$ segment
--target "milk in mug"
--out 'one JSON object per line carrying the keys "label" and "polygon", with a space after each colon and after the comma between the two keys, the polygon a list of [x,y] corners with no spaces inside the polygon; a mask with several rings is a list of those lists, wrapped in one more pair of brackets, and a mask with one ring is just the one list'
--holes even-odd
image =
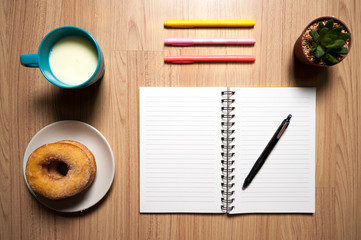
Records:
{"label": "milk in mug", "polygon": [[64,83],[71,85],[79,85],[91,78],[95,71],[97,67],[98,61],[98,55],[96,47],[92,43],[86,39],[78,36],[68,36],[70,37],[65,37],[56,42],[51,50],[49,58],[49,63],[51,70],[56,77],[57,78]]}

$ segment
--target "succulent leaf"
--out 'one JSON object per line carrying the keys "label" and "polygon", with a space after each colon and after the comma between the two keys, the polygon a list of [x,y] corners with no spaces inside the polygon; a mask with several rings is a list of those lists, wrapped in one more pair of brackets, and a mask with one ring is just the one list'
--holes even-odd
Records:
{"label": "succulent leaf", "polygon": [[344,47],[340,47],[342,48],[332,49],[332,53],[333,52],[340,55],[341,54],[347,54],[348,52],[348,50]]}
{"label": "succulent leaf", "polygon": [[321,45],[318,45],[316,49],[316,53],[315,54],[317,58],[318,58],[322,57],[325,53],[325,51]]}
{"label": "succulent leaf", "polygon": [[325,56],[327,60],[328,60],[332,63],[335,64],[340,62],[335,58],[335,57],[330,54],[326,54]]}
{"label": "succulent leaf", "polygon": [[344,40],[338,39],[339,40],[335,40],[332,44],[326,45],[326,48],[332,48],[330,49],[335,48],[339,48],[343,46],[344,46],[345,42]]}
{"label": "succulent leaf", "polygon": [[324,37],[327,33],[329,30],[329,29],[325,27],[323,28],[318,32],[320,37],[320,39]]}
{"label": "succulent leaf", "polygon": [[345,40],[345,41],[350,38],[350,33],[340,33],[339,35],[339,39]]}
{"label": "succulent leaf", "polygon": [[331,38],[329,37],[331,36],[326,35],[324,36],[320,39],[320,41],[321,45],[325,47],[333,43],[333,39]]}
{"label": "succulent leaf", "polygon": [[324,27],[326,26],[322,23],[324,22],[320,22],[318,26],[318,30],[320,30]]}
{"label": "succulent leaf", "polygon": [[341,33],[341,30],[344,28],[341,26],[336,27],[332,28],[329,32],[329,34],[337,35]]}
{"label": "succulent leaf", "polygon": [[318,41],[319,37],[319,34],[315,31],[310,31],[309,33],[314,41]]}
{"label": "succulent leaf", "polygon": [[329,29],[332,29],[333,27],[334,22],[333,19],[329,19],[325,26],[326,27]]}
{"label": "succulent leaf", "polygon": [[334,26],[334,19],[329,19],[324,25],[323,21],[319,22],[317,30],[312,30],[308,32],[312,38],[311,43],[312,44],[311,51],[315,53],[316,58],[321,59],[332,64],[336,64],[340,61],[336,58],[342,55],[347,54],[348,50],[345,46],[347,40],[350,38],[351,34],[344,31],[342,26]]}

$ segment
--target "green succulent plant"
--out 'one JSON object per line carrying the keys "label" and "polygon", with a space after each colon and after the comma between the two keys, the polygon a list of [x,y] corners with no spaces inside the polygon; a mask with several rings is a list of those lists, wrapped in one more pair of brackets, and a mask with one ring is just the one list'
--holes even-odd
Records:
{"label": "green succulent plant", "polygon": [[336,58],[349,52],[345,46],[346,40],[350,38],[350,33],[346,33],[342,32],[343,28],[342,26],[335,27],[333,19],[329,19],[325,25],[322,21],[319,23],[317,31],[311,30],[309,33],[312,38],[312,45],[311,52],[315,52],[316,59],[327,61],[332,64],[336,64],[340,61]]}

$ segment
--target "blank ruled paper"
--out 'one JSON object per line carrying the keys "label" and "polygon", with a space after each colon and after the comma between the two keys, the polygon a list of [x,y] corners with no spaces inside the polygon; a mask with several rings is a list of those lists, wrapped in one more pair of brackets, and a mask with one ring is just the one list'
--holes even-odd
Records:
{"label": "blank ruled paper", "polygon": [[[276,212],[315,212],[315,117],[316,93],[315,88],[230,88],[236,91],[235,100],[235,126],[236,132],[234,165],[235,169],[234,191],[235,207],[231,213]],[[250,185],[246,189],[242,190],[244,180],[278,127],[288,114],[292,114],[290,124],[283,135]]]}
{"label": "blank ruled paper", "polygon": [[226,88],[140,88],[140,212],[203,212],[214,213],[221,212],[221,107],[221,91]]}

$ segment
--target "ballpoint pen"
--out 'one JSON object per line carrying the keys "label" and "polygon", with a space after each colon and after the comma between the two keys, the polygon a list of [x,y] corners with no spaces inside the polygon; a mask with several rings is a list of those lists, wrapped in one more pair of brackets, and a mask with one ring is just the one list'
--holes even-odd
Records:
{"label": "ballpoint pen", "polygon": [[254,56],[240,55],[225,55],[227,56],[219,55],[214,55],[212,56],[169,56],[164,58],[165,63],[166,62],[173,63],[185,63],[206,62],[252,62],[256,61]]}
{"label": "ballpoint pen", "polygon": [[203,27],[252,27],[255,25],[255,21],[251,20],[169,20],[164,22],[164,26],[166,27],[177,28],[184,28]]}
{"label": "ballpoint pen", "polygon": [[164,40],[165,45],[180,46],[205,45],[251,45],[255,44],[256,40],[252,38],[168,38]]}
{"label": "ballpoint pen", "polygon": [[283,120],[281,124],[261,154],[252,168],[245,180],[242,189],[244,190],[252,181],[258,172],[261,168],[274,147],[281,137],[285,131],[289,124],[292,116],[290,113],[287,118]]}

